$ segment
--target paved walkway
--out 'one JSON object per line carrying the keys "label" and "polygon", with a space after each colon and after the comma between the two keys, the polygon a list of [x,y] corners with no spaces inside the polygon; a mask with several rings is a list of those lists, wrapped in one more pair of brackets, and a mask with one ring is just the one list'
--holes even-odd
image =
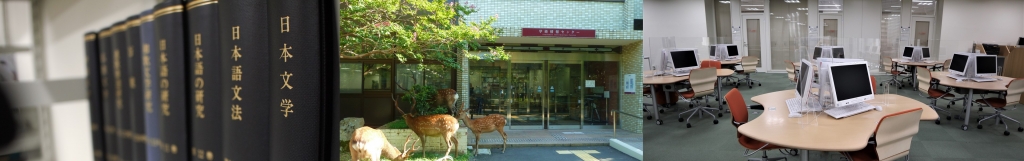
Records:
{"label": "paved walkway", "polygon": [[[505,131],[508,136],[508,147],[528,147],[551,146],[609,146],[609,139],[614,138],[618,139],[639,149],[643,150],[643,135],[622,130],[618,130],[614,135],[612,129],[582,129],[560,130],[510,130],[506,129]],[[500,150],[502,143],[502,137],[496,132],[481,134],[480,147],[487,148],[494,150]],[[474,145],[475,136],[469,131],[468,146]]]}

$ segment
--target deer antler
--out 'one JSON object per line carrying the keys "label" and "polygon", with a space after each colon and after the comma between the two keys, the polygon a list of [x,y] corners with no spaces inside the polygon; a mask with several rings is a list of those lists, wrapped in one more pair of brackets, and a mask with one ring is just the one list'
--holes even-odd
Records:
{"label": "deer antler", "polygon": [[406,113],[402,110],[401,109],[399,106],[397,101],[394,97],[394,95],[392,95],[392,99],[394,103],[394,107],[399,111],[403,114],[401,115],[406,115]]}
{"label": "deer antler", "polygon": [[409,154],[413,151],[418,150],[416,147],[419,141],[419,139],[416,140],[413,144],[410,150],[408,147],[408,143],[410,142],[411,136],[407,136],[405,143],[403,143],[403,154]]}
{"label": "deer antler", "polygon": [[[407,89],[400,85],[400,83],[396,83],[396,87],[397,87],[408,92],[406,93],[408,94],[410,93],[415,95],[416,93],[416,91]],[[416,102],[415,96],[412,100],[412,104],[411,111],[416,112],[415,110],[417,101]],[[398,108],[397,101],[396,102],[393,95],[392,98],[395,103],[395,107]],[[416,82],[416,78],[414,76],[410,76],[410,78],[414,81],[412,82]],[[406,114],[403,110],[402,113],[404,115]],[[401,109],[398,110],[401,111]]]}

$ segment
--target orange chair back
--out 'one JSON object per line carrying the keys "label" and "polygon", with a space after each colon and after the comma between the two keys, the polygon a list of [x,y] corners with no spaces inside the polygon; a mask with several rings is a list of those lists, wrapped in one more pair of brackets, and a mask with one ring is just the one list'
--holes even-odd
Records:
{"label": "orange chair back", "polygon": [[875,83],[876,85],[876,78],[874,76],[870,76],[871,80],[872,87],[871,85],[872,91],[873,93],[877,93],[876,90]]}
{"label": "orange chair back", "polygon": [[733,117],[733,125],[737,127],[742,124],[748,122],[748,116],[747,109],[744,98],[737,88],[733,88],[725,95],[725,99]]}
{"label": "orange chair back", "polygon": [[710,67],[714,67],[716,69],[721,69],[721,63],[720,61],[710,60],[703,60],[701,63],[701,68]]}

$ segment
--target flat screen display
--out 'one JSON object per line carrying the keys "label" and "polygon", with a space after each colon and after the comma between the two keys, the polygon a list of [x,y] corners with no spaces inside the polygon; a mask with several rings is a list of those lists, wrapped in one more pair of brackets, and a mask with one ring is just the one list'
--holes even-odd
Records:
{"label": "flat screen display", "polygon": [[808,61],[801,61],[801,67],[799,72],[799,76],[797,77],[798,81],[797,88],[797,95],[799,96],[803,96],[808,75],[810,75],[806,73],[810,73],[810,66],[812,66],[806,62]]}
{"label": "flat screen display", "polygon": [[952,59],[949,69],[952,70],[959,72],[964,72],[963,70],[967,64],[969,57],[969,56],[961,54],[955,54]]}
{"label": "flat screen display", "polygon": [[976,62],[976,73],[979,74],[995,74],[997,71],[997,57],[993,56],[978,56],[975,58]]}
{"label": "flat screen display", "polygon": [[872,84],[868,72],[868,68],[866,64],[850,64],[852,65],[832,66],[830,69],[836,95],[837,101],[842,101],[867,95],[873,94],[872,89]]}
{"label": "flat screen display", "polygon": [[908,58],[912,57],[913,52],[914,48],[912,47],[905,47],[904,51],[902,55],[903,57],[907,57]]}
{"label": "flat screen display", "polygon": [[730,45],[726,47],[729,49],[727,49],[729,53],[728,56],[738,56],[739,54],[738,50],[736,45]]}
{"label": "flat screen display", "polygon": [[930,53],[929,48],[922,48],[922,58],[930,58]]}
{"label": "flat screen display", "polygon": [[716,57],[716,50],[717,46],[715,45],[711,45],[713,46],[709,46],[710,56],[714,57],[715,55]]}
{"label": "flat screen display", "polygon": [[833,52],[832,53],[832,57],[835,58],[845,58],[844,51],[843,53],[843,48],[832,48]]}
{"label": "flat screen display", "polygon": [[819,47],[815,47],[813,54],[813,59],[817,59],[817,58],[821,57],[821,55],[822,49]]}
{"label": "flat screen display", "polygon": [[672,51],[670,54],[672,58],[673,62],[675,68],[680,68],[693,67],[698,66],[696,59],[696,56],[692,50],[688,50],[690,51]]}

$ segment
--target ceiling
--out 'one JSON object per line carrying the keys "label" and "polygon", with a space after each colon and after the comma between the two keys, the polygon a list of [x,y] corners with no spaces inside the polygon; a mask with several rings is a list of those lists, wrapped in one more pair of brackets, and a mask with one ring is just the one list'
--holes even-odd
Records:
{"label": "ceiling", "polygon": [[[911,10],[913,15],[933,15],[935,10],[935,0],[912,0],[912,6]],[[741,12],[754,12],[763,11],[767,0],[740,0],[740,4]],[[841,11],[842,9],[843,0],[818,0],[819,11],[823,12],[836,11]],[[899,12],[901,8],[901,0],[882,0],[882,4],[883,12]],[[783,0],[786,1],[792,1],[796,2],[805,1],[810,1],[808,0]],[[729,0],[718,0],[720,4]]]}

